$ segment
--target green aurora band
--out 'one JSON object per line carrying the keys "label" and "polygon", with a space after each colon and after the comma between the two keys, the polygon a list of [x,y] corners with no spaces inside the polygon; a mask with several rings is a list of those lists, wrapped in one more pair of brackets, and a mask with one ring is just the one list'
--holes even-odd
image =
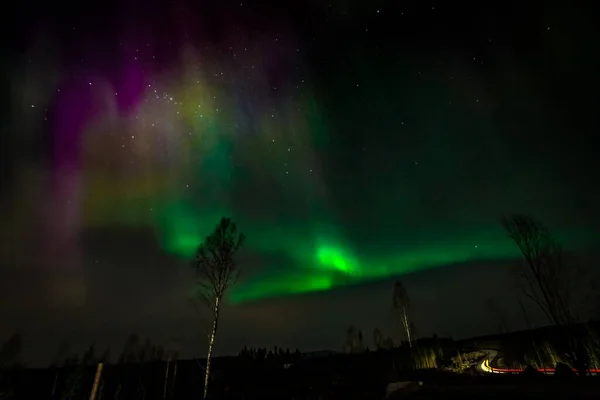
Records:
{"label": "green aurora band", "polygon": [[[413,164],[412,159],[396,161],[396,169],[380,175],[389,184],[377,186],[370,178],[327,175],[329,168],[320,168],[321,156],[333,154],[338,145],[330,143],[332,128],[313,89],[306,83],[294,97],[288,96],[258,105],[252,99],[240,106],[234,89],[211,84],[209,80],[190,73],[189,79],[177,84],[165,83],[168,94],[141,109],[134,123],[135,130],[124,136],[145,136],[142,141],[132,140],[131,146],[139,146],[135,168],[127,163],[118,182],[100,168],[110,151],[87,155],[85,209],[86,225],[91,227],[121,225],[153,228],[163,251],[190,260],[198,246],[213,229],[222,215],[231,217],[247,237],[243,252],[275,257],[254,269],[244,269],[241,280],[230,291],[230,301],[238,303],[333,289],[459,263],[513,258],[519,255],[517,248],[506,236],[498,222],[499,213],[521,210],[508,209],[501,211],[485,204],[473,215],[474,200],[456,195],[460,190],[469,190],[462,181],[458,182],[462,159],[473,154],[469,149],[438,133],[446,129],[441,122],[429,122],[420,127],[431,158],[416,172],[407,168]],[[497,189],[509,197],[538,176],[525,175],[515,167],[509,176],[486,178],[498,182]],[[386,150],[374,135],[365,139],[374,149],[371,158],[351,159],[353,171],[381,167]],[[348,126],[335,125],[337,130],[350,129],[359,110],[352,110],[352,104],[340,104],[340,121],[347,121]],[[584,232],[561,232],[561,243],[571,246]],[[360,113],[376,116],[381,112],[374,104],[360,102]],[[447,195],[446,209],[433,216],[430,211],[442,205],[437,199]],[[268,83],[257,82],[253,92],[270,91]],[[357,217],[348,205],[353,202],[363,205]],[[473,132],[494,131],[481,123]],[[538,204],[555,194],[539,193]],[[246,107],[251,117],[235,114]],[[343,216],[340,205],[352,211]],[[92,141],[89,148],[98,149],[100,144]],[[417,104],[415,108],[429,110],[427,106]],[[165,155],[170,158],[166,162],[158,160]],[[423,185],[436,185],[434,190]]]}
{"label": "green aurora band", "polygon": [[[235,304],[269,298],[321,291],[403,275],[421,270],[447,266],[463,262],[505,259],[511,259],[519,256],[519,250],[505,235],[499,223],[492,224],[487,228],[475,233],[462,233],[450,240],[440,237],[429,245],[412,246],[387,253],[357,255],[351,246],[333,229],[320,225],[314,231],[314,235],[302,234],[277,226],[269,227],[247,221],[248,225],[241,224],[240,228],[247,236],[246,246],[254,251],[265,253],[282,252],[290,256],[290,265],[268,265],[262,272],[243,276],[240,282],[231,289],[230,300]],[[198,217],[194,211],[180,206],[170,210],[165,219],[169,223],[164,232],[163,244],[168,251],[188,259],[192,257],[199,243],[211,232],[223,212],[217,212]],[[572,232],[568,237],[573,237],[579,232]]]}
{"label": "green aurora band", "polygon": [[[447,226],[435,229],[430,236],[419,238],[404,245],[390,246],[396,250],[376,249],[369,251],[358,251],[344,235],[344,224],[331,217],[335,214],[327,196],[316,196],[309,190],[303,190],[302,181],[295,187],[286,188],[287,198],[297,196],[304,199],[305,209],[299,211],[301,215],[310,215],[305,221],[296,216],[283,216],[282,222],[266,221],[250,217],[244,213],[236,213],[233,202],[217,196],[200,206],[193,200],[213,191],[230,194],[234,189],[234,178],[229,160],[231,151],[226,140],[213,146],[209,158],[204,158],[194,175],[204,177],[203,193],[192,195],[189,200],[176,199],[163,206],[158,229],[163,248],[170,253],[190,260],[197,247],[212,230],[221,216],[232,216],[247,237],[245,247],[251,251],[263,254],[285,254],[289,262],[284,265],[265,265],[259,270],[243,274],[240,282],[231,288],[230,301],[235,304],[270,298],[322,291],[398,276],[422,270],[442,267],[464,262],[518,258],[518,249],[506,236],[497,220],[498,216],[491,214],[488,226]],[[328,127],[314,102],[304,105],[305,112],[301,120],[296,117],[290,129],[303,135],[312,131],[312,145],[305,157],[325,144]],[[271,126],[268,117],[261,131],[266,133],[277,130],[279,126]],[[260,171],[243,171],[241,175],[249,179],[261,173]],[[282,161],[275,158],[263,160],[269,165]],[[568,237],[573,238],[574,231]]]}

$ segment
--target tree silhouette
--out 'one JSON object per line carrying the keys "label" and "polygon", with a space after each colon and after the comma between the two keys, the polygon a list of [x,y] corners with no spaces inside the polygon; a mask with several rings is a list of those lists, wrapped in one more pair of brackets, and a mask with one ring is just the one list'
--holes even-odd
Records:
{"label": "tree silhouette", "polygon": [[147,337],[143,345],[141,346],[139,354],[139,359],[142,364],[153,360],[154,358],[154,348],[152,344],[150,339]]}
{"label": "tree silhouette", "polygon": [[364,350],[363,341],[363,336],[362,331],[351,325],[346,331],[346,336],[343,348],[344,352],[349,353],[359,353]]}
{"label": "tree silhouette", "polygon": [[404,329],[406,333],[407,339],[410,347],[412,347],[412,334],[411,336],[412,327],[409,318],[410,303],[410,299],[407,291],[403,284],[399,281],[396,281],[394,285],[393,292],[393,306],[400,314],[401,321]]}
{"label": "tree silhouette", "polygon": [[517,279],[523,294],[539,306],[551,324],[557,326],[562,337],[561,344],[564,348],[564,353],[581,375],[586,375],[588,354],[574,334],[570,330],[576,319],[572,306],[573,296],[582,280],[582,270],[569,265],[565,260],[565,256],[561,247],[551,234],[547,227],[531,216],[519,214],[502,217],[501,222],[508,235],[516,244],[526,261],[517,267]]}
{"label": "tree silhouette", "polygon": [[124,363],[134,363],[139,361],[140,347],[140,340],[137,334],[131,334],[128,338],[125,344],[121,354],[119,358],[119,363],[123,364]]}
{"label": "tree silhouette", "polygon": [[376,350],[382,350],[383,348],[383,344],[384,338],[382,332],[377,328],[375,328],[373,334],[373,340]]}
{"label": "tree silhouette", "polygon": [[110,346],[108,346],[100,356],[98,361],[104,363],[108,363],[110,359]]}
{"label": "tree silhouette", "polygon": [[163,346],[161,345],[157,345],[154,349],[154,360],[157,361],[163,361],[165,358],[165,351]]}
{"label": "tree silhouette", "polygon": [[71,367],[71,371],[68,375],[61,395],[61,399],[66,400],[70,400],[81,394],[83,376],[86,364],[90,359],[90,356],[93,352],[93,344],[80,360],[79,356],[76,354],[65,360],[65,366]]}
{"label": "tree silhouette", "polygon": [[199,245],[195,257],[192,262],[192,266],[195,270],[198,281],[197,299],[205,303],[211,311],[213,320],[209,341],[204,381],[204,399],[207,397],[210,372],[211,358],[218,326],[221,305],[227,289],[237,280],[239,273],[238,265],[235,260],[235,255],[245,239],[244,234],[238,233],[236,224],[228,218],[222,218],[212,234],[207,237],[204,242]]}
{"label": "tree silhouette", "polygon": [[508,235],[515,243],[524,257],[525,263],[519,266],[518,276],[523,294],[537,304],[551,323],[558,326],[568,325],[574,322],[571,300],[575,288],[576,272],[573,268],[569,268],[564,260],[564,255],[560,245],[556,242],[547,228],[540,222],[530,216],[518,214],[502,217],[501,222]]}
{"label": "tree silhouette", "polygon": [[165,373],[163,391],[163,400],[166,400],[167,396],[168,382],[169,373],[171,365],[171,362],[173,358],[173,353],[169,351],[166,352],[162,351],[161,356],[166,353],[166,358]]}
{"label": "tree silhouette", "polygon": [[53,384],[51,392],[51,398],[55,397],[59,375],[61,370],[60,367],[65,361],[69,354],[70,345],[69,342],[63,342],[59,348],[51,364],[50,368],[54,370],[54,375]]}
{"label": "tree silhouette", "polygon": [[95,347],[92,343],[83,355],[81,362],[84,366],[89,366],[93,365],[97,363],[97,360],[95,354]]}

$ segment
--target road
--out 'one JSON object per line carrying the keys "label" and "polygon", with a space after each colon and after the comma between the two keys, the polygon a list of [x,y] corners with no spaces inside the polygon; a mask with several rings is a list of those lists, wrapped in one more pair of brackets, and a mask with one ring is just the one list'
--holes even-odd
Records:
{"label": "road", "polygon": [[[507,373],[512,374],[516,374],[525,371],[522,369],[497,368],[490,365],[499,353],[495,350],[487,349],[489,350],[482,350],[488,354],[486,356],[479,366],[479,368],[484,372],[488,373],[505,374]],[[554,368],[548,368],[546,369],[538,369],[538,371],[547,374],[554,374],[555,370]],[[590,372],[592,375],[596,375],[600,374],[600,369],[591,369]]]}
{"label": "road", "polygon": [[490,366],[490,362],[496,358],[498,354],[499,353],[495,350],[485,350],[483,351],[487,353],[484,359],[481,363],[479,367],[479,369],[483,371],[484,372],[491,373],[495,373],[494,368]]}

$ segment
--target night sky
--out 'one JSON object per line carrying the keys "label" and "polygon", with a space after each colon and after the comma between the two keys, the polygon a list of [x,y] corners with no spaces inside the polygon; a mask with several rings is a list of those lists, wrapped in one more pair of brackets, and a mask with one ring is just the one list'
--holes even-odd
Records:
{"label": "night sky", "polygon": [[297,347],[302,350],[341,349],[345,328],[354,323],[370,341],[374,327],[398,338],[401,329],[391,312],[392,281],[402,279],[412,297],[417,334],[461,337],[497,332],[498,321],[485,307],[487,297],[499,300],[513,330],[524,327],[507,271],[519,253],[499,226],[499,216],[513,212],[530,213],[546,223],[567,249],[576,251],[581,263],[597,263],[600,238],[599,81],[598,30],[591,3],[535,2],[487,2],[487,7],[459,2],[385,1],[331,1],[257,2],[156,0],[151,2],[93,3],[41,6],[21,2],[7,21],[16,26],[2,57],[0,224],[0,338],[19,330],[25,337],[25,357],[32,364],[49,362],[61,343],[111,345],[116,355],[131,332],[180,350],[183,357],[205,356],[204,323],[189,301],[194,282],[189,260],[197,246],[223,215],[232,217],[248,239],[239,257],[244,276],[230,292],[217,342],[217,354],[236,354],[244,345]]}

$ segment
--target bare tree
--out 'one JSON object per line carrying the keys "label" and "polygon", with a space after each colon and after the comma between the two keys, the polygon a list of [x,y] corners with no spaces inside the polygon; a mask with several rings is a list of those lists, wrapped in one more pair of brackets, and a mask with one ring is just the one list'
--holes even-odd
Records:
{"label": "bare tree", "polygon": [[344,352],[349,353],[359,353],[364,350],[363,341],[363,335],[361,330],[351,325],[346,331],[346,336],[343,348]]}
{"label": "bare tree", "polygon": [[54,399],[57,387],[58,379],[61,369],[60,367],[61,363],[64,363],[65,359],[69,356],[70,346],[69,342],[63,342],[54,358],[54,359],[50,368],[54,370],[54,375],[53,384],[51,392],[51,398]]}
{"label": "bare tree", "polygon": [[509,237],[515,242],[522,254],[525,262],[518,269],[518,277],[524,295],[538,305],[553,326],[557,326],[562,337],[561,343],[564,348],[564,353],[581,375],[586,375],[588,355],[571,329],[577,319],[573,309],[573,297],[582,279],[582,270],[567,263],[561,247],[553,237],[548,229],[540,222],[528,215],[514,214],[502,218],[501,222]]}
{"label": "bare tree", "polygon": [[407,291],[403,285],[400,281],[396,281],[394,285],[393,292],[393,306],[400,314],[401,321],[404,329],[406,333],[407,338],[410,348],[412,345],[411,324],[409,320],[410,300],[409,296]]}
{"label": "bare tree", "polygon": [[560,246],[554,239],[548,229],[541,223],[532,217],[525,215],[515,214],[501,218],[501,222],[509,237],[515,242],[522,254],[525,262],[518,268],[518,275],[524,295],[537,304],[551,323],[558,326],[571,325],[575,320],[572,309],[572,297],[575,287],[576,280],[575,271],[566,264],[563,252]]}
{"label": "bare tree", "polygon": [[86,366],[91,366],[97,363],[97,361],[95,353],[95,345],[92,343],[88,348],[84,354],[83,354],[81,362]]}
{"label": "bare tree", "polygon": [[128,338],[125,344],[121,354],[119,358],[119,363],[134,363],[139,361],[139,358],[141,346],[140,337],[136,334],[131,334]]}
{"label": "bare tree", "polygon": [[213,322],[209,340],[204,383],[204,400],[207,396],[210,371],[211,358],[218,326],[221,305],[227,289],[237,280],[239,273],[238,265],[233,257],[244,242],[245,237],[242,233],[238,233],[237,226],[228,218],[222,218],[212,234],[207,237],[204,242],[199,245],[195,257],[192,262],[192,266],[195,270],[198,281],[197,299],[205,303],[212,313]]}

